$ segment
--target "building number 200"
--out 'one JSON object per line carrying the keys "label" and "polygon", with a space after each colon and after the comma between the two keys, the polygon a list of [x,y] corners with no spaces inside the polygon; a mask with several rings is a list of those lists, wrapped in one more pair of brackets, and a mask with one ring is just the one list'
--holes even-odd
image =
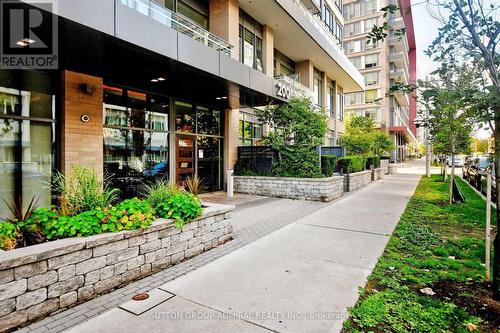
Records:
{"label": "building number 200", "polygon": [[277,88],[277,96],[282,97],[286,99],[290,99],[291,95],[291,87],[282,83],[278,83]]}

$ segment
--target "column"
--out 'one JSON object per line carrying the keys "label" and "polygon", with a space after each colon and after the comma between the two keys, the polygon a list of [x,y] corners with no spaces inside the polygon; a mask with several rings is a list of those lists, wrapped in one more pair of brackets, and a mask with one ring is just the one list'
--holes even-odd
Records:
{"label": "column", "polygon": [[312,90],[313,88],[313,66],[311,61],[309,60],[304,60],[306,61],[301,61],[296,63],[295,65],[295,69],[296,73],[298,73],[300,77],[300,83],[305,86]]}
{"label": "column", "polygon": [[66,70],[62,72],[62,90],[61,94],[62,108],[62,115],[60,124],[61,128],[61,169],[64,174],[70,169],[72,165],[81,165],[87,167],[93,168],[101,179],[103,174],[103,79],[101,78]]}
{"label": "column", "polygon": [[227,42],[233,46],[232,58],[239,61],[239,5],[237,0],[211,0],[209,10],[209,28],[211,32],[227,41]]}
{"label": "column", "polygon": [[267,25],[263,27],[263,68],[264,72],[267,76],[274,77],[274,41],[273,32],[272,28]]}

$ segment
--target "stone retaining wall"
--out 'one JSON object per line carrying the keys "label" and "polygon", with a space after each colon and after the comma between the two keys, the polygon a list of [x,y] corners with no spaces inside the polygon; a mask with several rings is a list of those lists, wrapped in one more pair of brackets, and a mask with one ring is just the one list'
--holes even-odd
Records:
{"label": "stone retaining wall", "polygon": [[[349,175],[345,174],[344,177],[344,192],[349,192],[354,191],[371,183],[372,179],[372,171],[370,170],[366,170],[364,171],[358,172],[349,174]],[[349,178],[349,188],[348,185],[348,176]]]}
{"label": "stone retaining wall", "polygon": [[36,319],[40,319],[56,311],[90,299],[137,279],[146,276],[199,254],[231,239],[232,235],[232,227],[229,220],[231,212],[235,207],[223,205],[208,204],[202,216],[184,226],[182,230],[177,229],[169,219],[158,219],[147,229],[104,234],[88,237],[63,239],[23,248],[0,252],[0,332],[14,328]]}
{"label": "stone retaining wall", "polygon": [[339,197],[343,194],[343,176],[335,176],[327,178],[298,178],[276,177],[244,176],[234,176],[234,192],[241,193],[268,196],[275,197],[329,202]]}
{"label": "stone retaining wall", "polygon": [[381,179],[385,176],[385,170],[382,168],[377,168],[373,170],[373,180],[375,181]]}
{"label": "stone retaining wall", "polygon": [[381,160],[380,161],[380,168],[382,168],[385,174],[388,174],[389,172],[389,160],[387,159],[383,159]]}

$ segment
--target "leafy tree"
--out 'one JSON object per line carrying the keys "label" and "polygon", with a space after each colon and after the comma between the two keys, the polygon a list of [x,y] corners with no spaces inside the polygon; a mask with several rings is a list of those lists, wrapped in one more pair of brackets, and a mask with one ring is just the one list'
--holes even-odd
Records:
{"label": "leafy tree", "polygon": [[374,154],[379,156],[390,152],[390,150],[394,149],[394,145],[390,137],[387,133],[376,129],[375,124],[373,119],[369,117],[352,115],[346,120],[346,132],[339,140],[340,144],[345,147],[347,155],[363,155]]}
{"label": "leafy tree", "polygon": [[324,112],[315,112],[311,100],[306,98],[293,98],[287,103],[282,104],[278,106],[270,106],[259,112],[260,120],[271,126],[273,130],[263,139],[263,143],[274,148],[278,153],[278,162],[273,167],[272,173],[277,176],[292,177],[322,177],[319,160],[319,155],[316,151],[316,146],[322,145],[327,129],[327,118]]}
{"label": "leafy tree", "polygon": [[471,150],[476,153],[483,154],[488,153],[488,140],[484,139],[482,139],[474,138],[472,143],[471,146]]}

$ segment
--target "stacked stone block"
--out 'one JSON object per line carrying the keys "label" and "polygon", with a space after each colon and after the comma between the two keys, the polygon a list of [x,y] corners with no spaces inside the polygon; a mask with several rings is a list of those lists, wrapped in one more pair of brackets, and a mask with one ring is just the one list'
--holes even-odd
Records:
{"label": "stacked stone block", "polygon": [[234,188],[236,192],[241,193],[293,199],[301,199],[315,201],[321,201],[328,202],[340,197],[343,193],[343,176],[335,176],[327,178],[296,178],[274,177],[240,176],[234,176]]}
{"label": "stacked stone block", "polygon": [[15,328],[31,321],[42,318],[60,309],[68,307],[87,300],[125,284],[183,261],[228,241],[232,238],[232,227],[229,220],[232,206],[210,204],[204,211],[203,216],[185,225],[182,230],[175,227],[171,220],[158,219],[147,229],[100,235],[82,238],[69,238],[4,252],[0,252],[0,332]]}

